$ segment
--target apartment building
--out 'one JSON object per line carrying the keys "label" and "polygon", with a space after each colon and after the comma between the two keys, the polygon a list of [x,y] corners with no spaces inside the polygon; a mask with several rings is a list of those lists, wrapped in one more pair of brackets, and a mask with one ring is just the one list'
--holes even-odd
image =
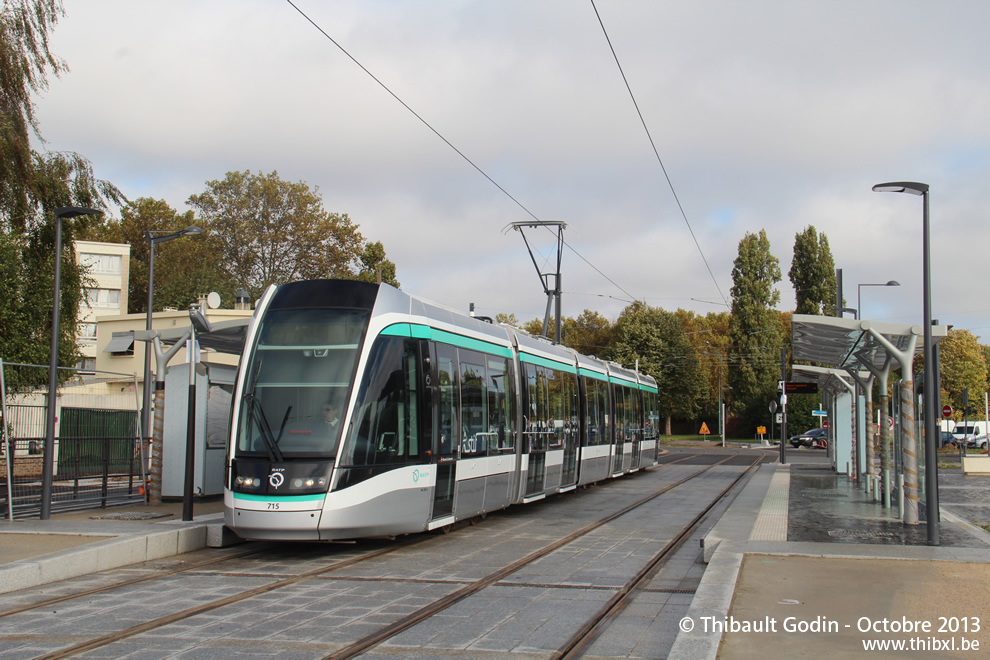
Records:
{"label": "apartment building", "polygon": [[97,360],[98,321],[101,317],[118,316],[127,313],[130,245],[78,240],[74,243],[77,263],[87,267],[89,281],[84,289],[77,327],[77,341],[83,357],[78,366],[84,369],[95,369]]}

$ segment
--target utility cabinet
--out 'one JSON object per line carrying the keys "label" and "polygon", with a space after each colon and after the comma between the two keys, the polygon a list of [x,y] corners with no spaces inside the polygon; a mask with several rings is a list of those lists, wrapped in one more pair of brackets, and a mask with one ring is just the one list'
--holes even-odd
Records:
{"label": "utility cabinet", "polygon": [[[223,494],[225,452],[230,417],[231,395],[236,371],[234,367],[225,365],[204,364],[206,374],[197,373],[195,383],[195,457],[193,491],[195,497]],[[185,489],[185,470],[188,427],[189,376],[190,365],[186,363],[170,367],[166,375],[163,437],[162,498],[183,498]]]}

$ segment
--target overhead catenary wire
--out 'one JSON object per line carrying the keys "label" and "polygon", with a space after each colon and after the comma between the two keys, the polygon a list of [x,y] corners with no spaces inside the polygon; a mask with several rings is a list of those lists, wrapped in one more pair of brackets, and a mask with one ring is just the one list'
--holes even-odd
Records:
{"label": "overhead catenary wire", "polygon": [[594,0],[590,0],[595,13],[619,71],[658,162],[682,217],[716,288],[725,305],[729,306],[727,300],[718,283],[696,236],[664,164],[631,88],[601,17],[595,4]]}
{"label": "overhead catenary wire", "polygon": [[[453,144],[369,70],[291,0],[285,0],[292,7],[308,22],[383,89],[472,167],[534,220],[541,222],[540,218],[506,190],[479,166]],[[565,241],[562,241],[575,255],[628,297],[634,297],[615,282],[569,244]]]}

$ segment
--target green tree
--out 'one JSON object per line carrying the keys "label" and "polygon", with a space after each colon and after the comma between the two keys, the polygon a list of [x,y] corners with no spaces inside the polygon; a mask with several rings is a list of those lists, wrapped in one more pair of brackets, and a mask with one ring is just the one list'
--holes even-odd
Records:
{"label": "green tree", "polygon": [[509,325],[515,327],[519,327],[519,321],[514,313],[497,313],[494,321],[498,324],[502,324]]}
{"label": "green tree", "polygon": [[396,278],[396,269],[395,264],[386,258],[385,249],[381,242],[367,243],[359,258],[360,264],[360,270],[356,276],[357,280],[375,283],[381,281],[400,289],[400,284]]}
{"label": "green tree", "polygon": [[359,270],[364,247],[363,238],[347,215],[327,212],[318,193],[303,182],[292,183],[281,180],[275,171],[268,175],[248,172],[228,172],[225,179],[209,181],[205,193],[190,196],[188,201],[215,235],[218,252],[215,257],[236,281],[256,298],[269,284],[279,284],[295,280],[333,277],[354,278]]}
{"label": "green tree", "polygon": [[733,279],[731,315],[729,325],[729,383],[732,388],[732,411],[739,415],[743,433],[748,435],[755,432],[755,427],[768,418],[768,402],[776,396],[776,385],[780,376],[779,349],[782,344],[780,315],[774,308],[781,296],[775,287],[781,278],[779,262],[770,252],[770,242],[762,229],[758,234],[747,233],[740,243],[732,274]]}
{"label": "green tree", "polygon": [[578,317],[573,319],[566,316],[562,323],[562,343],[580,353],[587,355],[595,355],[602,354],[612,342],[612,337],[614,329],[610,320],[597,312],[586,309]]}
{"label": "green tree", "polygon": [[[197,300],[199,294],[215,291],[221,295],[225,307],[233,307],[234,291],[240,286],[216,261],[216,233],[199,224],[205,232],[201,235],[160,242],[155,245],[155,276],[154,309],[159,311],[166,307],[184,309]],[[143,313],[147,311],[147,288],[149,281],[149,243],[146,232],[172,233],[197,224],[192,210],[180,214],[165,201],[151,198],[139,198],[122,207],[120,220],[111,220],[85,233],[85,239],[130,244],[130,252],[127,313]]]}
{"label": "green tree", "polygon": [[939,344],[939,357],[942,403],[951,405],[953,409],[953,418],[957,421],[963,419],[962,393],[964,389],[969,388],[969,402],[975,413],[969,417],[984,417],[984,394],[987,389],[988,366],[984,349],[977,341],[976,337],[968,330],[950,330],[948,334]]}
{"label": "green tree", "polygon": [[707,392],[705,374],[700,368],[698,356],[686,337],[677,313],[650,307],[638,301],[625,309],[615,325],[614,338],[606,356],[632,369],[638,363],[640,371],[655,377],[658,387],[659,414],[666,418],[665,433],[671,434],[671,419],[692,419],[697,415]]}
{"label": "green tree", "polygon": [[816,315],[831,314],[835,307],[836,287],[835,266],[826,235],[818,234],[814,226],[808,226],[803,232],[796,234],[795,239],[792,265],[788,273],[789,278],[794,288],[796,297],[796,306],[795,313]]}
{"label": "green tree", "polygon": [[[106,208],[109,202],[121,203],[123,196],[111,183],[96,179],[89,161],[73,152],[47,153],[32,149],[31,135],[44,145],[34,110],[33,96],[46,90],[48,73],[58,75],[68,70],[65,64],[49,51],[48,35],[64,11],[59,0],[6,0],[0,11],[0,260],[0,272],[5,274],[0,286],[0,297],[4,297],[3,321],[0,325],[0,356],[9,361],[47,364],[50,347],[53,280],[55,258],[61,259],[60,290],[59,365],[71,365],[78,360],[75,331],[84,275],[75,263],[73,241],[76,233],[95,221],[90,215],[62,221],[62,254],[55,255],[56,221],[54,209],[67,206]],[[37,383],[7,382],[8,388]]]}

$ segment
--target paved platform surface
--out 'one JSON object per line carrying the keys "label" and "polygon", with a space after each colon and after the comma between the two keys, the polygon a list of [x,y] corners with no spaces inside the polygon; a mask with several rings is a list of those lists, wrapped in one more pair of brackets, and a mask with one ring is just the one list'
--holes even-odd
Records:
{"label": "paved platform surface", "polygon": [[[990,524],[990,477],[962,475],[959,470],[940,470],[941,546],[928,546],[926,524],[908,527],[899,522],[897,508],[885,509],[844,476],[832,473],[821,450],[787,451],[788,465],[764,464],[707,536],[703,553],[709,562],[668,658],[893,657],[915,652],[920,657],[981,657],[990,646],[990,535],[978,525]],[[66,578],[199,549],[222,530],[222,501],[196,502],[194,521],[181,521],[181,501],[157,506],[136,506],[54,515],[50,521],[28,520],[0,521],[0,592],[13,591]],[[906,642],[906,650],[865,651],[864,643]]]}
{"label": "paved platform surface", "polygon": [[132,505],[52,515],[49,521],[34,519],[0,520],[0,594],[60,580],[192,551],[222,542],[223,502],[218,498],[194,503],[192,521],[182,521],[183,502],[166,502],[160,505]]}
{"label": "paved platform surface", "polygon": [[900,658],[912,653],[919,657],[984,657],[990,645],[990,535],[980,526],[990,522],[990,476],[963,475],[959,469],[940,469],[940,546],[927,545],[927,525],[904,526],[896,506],[887,510],[847,478],[828,469],[823,452],[788,452],[788,465],[764,465],[704,541],[709,565],[669,657],[737,659],[852,657]]}

